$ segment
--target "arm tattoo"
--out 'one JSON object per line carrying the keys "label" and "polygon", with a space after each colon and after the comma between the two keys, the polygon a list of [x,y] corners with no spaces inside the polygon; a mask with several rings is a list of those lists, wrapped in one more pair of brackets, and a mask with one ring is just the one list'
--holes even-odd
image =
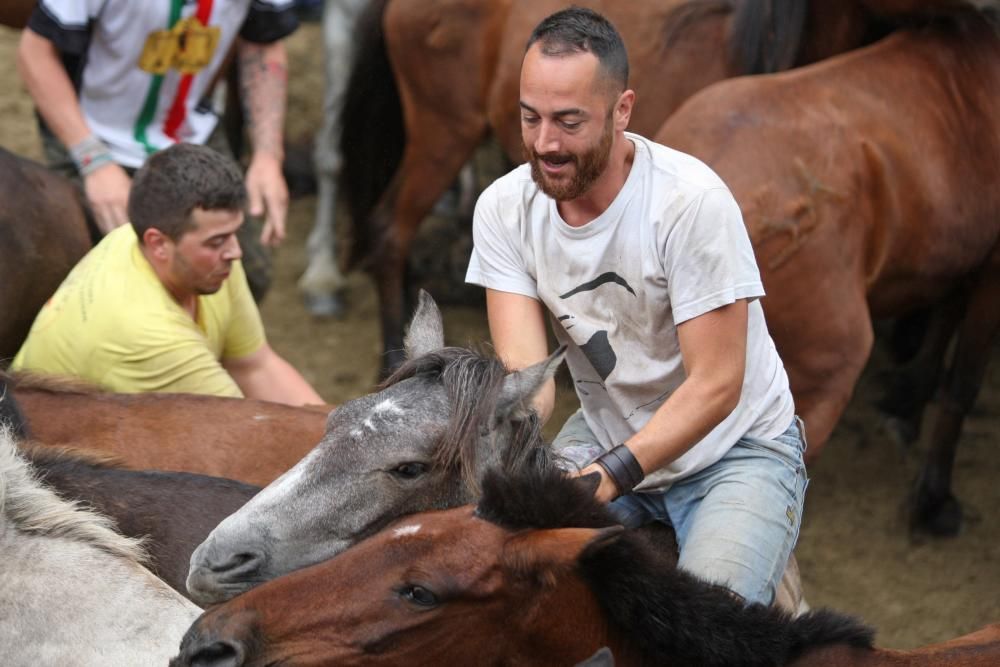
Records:
{"label": "arm tattoo", "polygon": [[240,40],[238,48],[240,92],[245,112],[248,133],[253,144],[254,152],[261,151],[273,154],[280,161],[283,157],[283,129],[287,91],[287,60],[283,44],[279,41],[272,44],[256,44]]}

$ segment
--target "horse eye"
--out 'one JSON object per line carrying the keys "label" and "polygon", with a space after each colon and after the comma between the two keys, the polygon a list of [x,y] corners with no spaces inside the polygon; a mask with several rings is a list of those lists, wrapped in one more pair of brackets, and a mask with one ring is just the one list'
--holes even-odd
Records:
{"label": "horse eye", "polygon": [[426,467],[423,463],[415,462],[407,462],[401,464],[392,470],[393,474],[404,479],[413,479],[425,473]]}
{"label": "horse eye", "polygon": [[400,595],[406,600],[422,607],[430,607],[438,605],[438,598],[428,589],[418,585],[410,585],[400,590]]}

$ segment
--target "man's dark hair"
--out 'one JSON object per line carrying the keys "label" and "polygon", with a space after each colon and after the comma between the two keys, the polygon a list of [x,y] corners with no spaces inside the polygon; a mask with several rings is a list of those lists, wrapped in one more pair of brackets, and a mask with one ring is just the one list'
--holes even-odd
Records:
{"label": "man's dark hair", "polygon": [[627,88],[629,69],[627,53],[622,38],[614,26],[602,15],[590,9],[573,6],[550,15],[534,29],[526,45],[526,51],[539,41],[542,53],[547,56],[562,56],[574,53],[590,52],[596,57],[609,80],[620,85],[619,93]]}
{"label": "man's dark hair", "polygon": [[242,210],[246,204],[247,196],[241,171],[231,159],[206,146],[180,143],[153,154],[136,174],[130,190],[127,209],[130,220],[140,241],[148,228],[156,228],[176,242],[183,234],[193,228],[192,211],[196,208],[208,210]]}

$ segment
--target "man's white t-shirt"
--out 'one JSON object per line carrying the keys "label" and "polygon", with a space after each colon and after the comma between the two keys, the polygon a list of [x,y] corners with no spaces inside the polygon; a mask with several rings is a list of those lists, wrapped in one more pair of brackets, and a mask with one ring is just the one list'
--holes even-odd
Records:
{"label": "man's white t-shirt", "polygon": [[465,280],[492,289],[537,298],[548,308],[557,340],[568,345],[567,360],[588,425],[606,450],[626,440],[643,427],[659,407],[685,379],[676,325],[742,298],[750,300],[745,374],[741,397],[735,410],[702,440],[668,466],[647,475],[639,490],[661,488],[717,462],[742,436],[772,438],[787,430],[795,414],[786,373],[769,335],[758,298],[765,295],[751,245],[738,205],[725,185],[711,169],[695,158],[626,132],[635,147],[635,159],[624,186],[607,210],[583,227],[571,227],[561,218],[555,201],[539,190],[531,177],[529,164],[520,166],[492,184],[478,200],[474,218],[474,248]]}

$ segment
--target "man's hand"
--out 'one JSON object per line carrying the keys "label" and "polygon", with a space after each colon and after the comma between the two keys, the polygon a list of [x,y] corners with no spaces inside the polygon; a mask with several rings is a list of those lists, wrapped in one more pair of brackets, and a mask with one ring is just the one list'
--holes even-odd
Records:
{"label": "man's hand", "polygon": [[595,499],[602,503],[609,503],[619,496],[619,491],[613,480],[609,477],[607,473],[601,466],[596,463],[592,463],[578,472],[574,476],[581,477],[589,474],[596,473],[600,474],[601,481],[594,494]]}
{"label": "man's hand", "polygon": [[289,197],[288,189],[283,175],[280,161],[271,154],[257,152],[252,159],[246,175],[246,185],[249,203],[249,213],[256,217],[266,215],[260,242],[265,245],[278,246],[286,236],[286,221]]}
{"label": "man's hand", "polygon": [[94,170],[83,178],[85,192],[100,231],[105,234],[128,222],[127,209],[127,204],[131,181],[124,169],[115,163],[110,163]]}

